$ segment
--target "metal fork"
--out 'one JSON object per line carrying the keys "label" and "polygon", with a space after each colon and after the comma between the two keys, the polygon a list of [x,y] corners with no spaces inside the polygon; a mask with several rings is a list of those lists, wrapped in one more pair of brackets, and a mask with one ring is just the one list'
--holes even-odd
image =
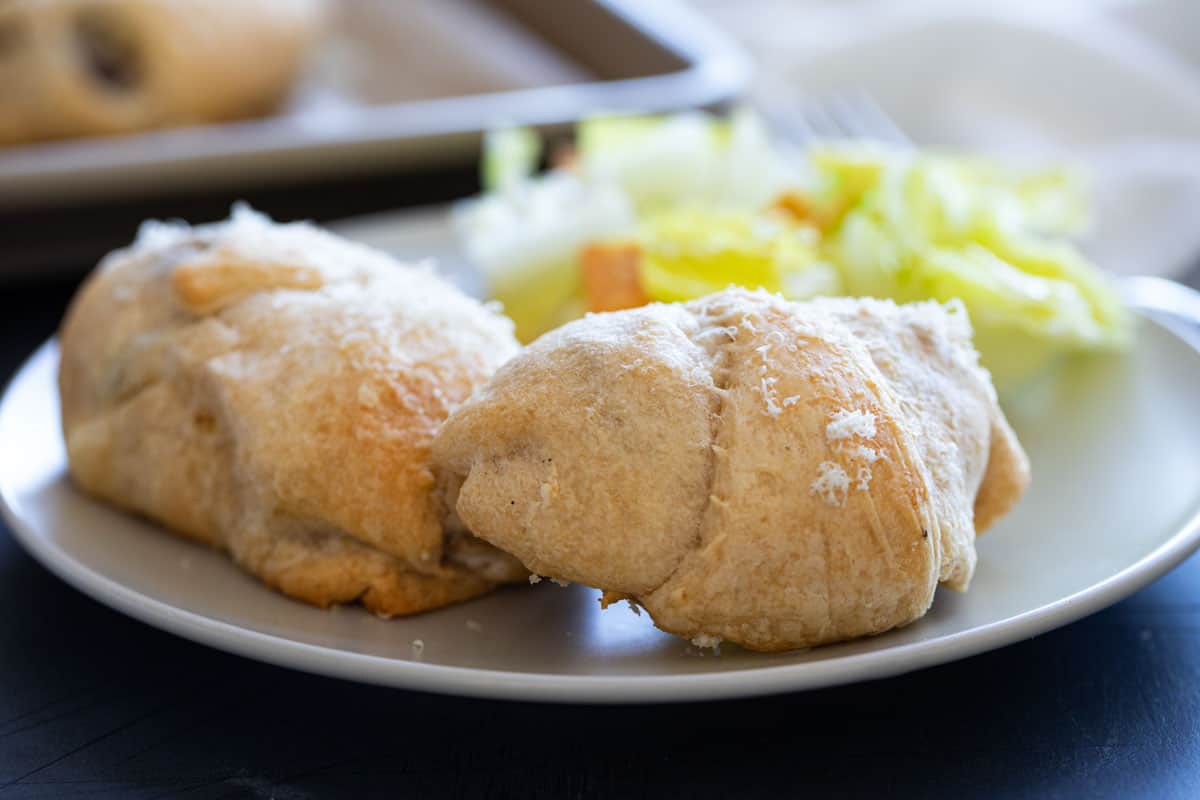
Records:
{"label": "metal fork", "polygon": [[764,105],[763,115],[776,134],[795,144],[806,144],[818,140],[862,139],[911,148],[913,141],[870,95],[862,91],[839,92],[801,99],[792,94],[775,89],[769,91],[770,101]]}
{"label": "metal fork", "polygon": [[[874,141],[901,147],[913,147],[913,141],[872,96],[862,91],[847,91],[804,99],[771,85],[766,91],[769,100],[762,114],[777,136],[793,144],[803,146],[819,140],[857,139]],[[1178,282],[1154,276],[1127,275],[1116,278],[1116,285],[1124,303],[1129,307],[1169,323],[1196,347],[1200,348],[1200,292]]]}

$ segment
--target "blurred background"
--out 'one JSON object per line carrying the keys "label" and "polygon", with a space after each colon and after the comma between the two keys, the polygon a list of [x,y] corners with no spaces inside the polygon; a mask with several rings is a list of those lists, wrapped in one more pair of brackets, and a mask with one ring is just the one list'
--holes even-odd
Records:
{"label": "blurred background", "polygon": [[[1119,271],[1184,276],[1193,268],[1200,244],[1194,209],[1200,208],[1200,4],[1188,0],[1016,0],[1007,3],[864,0],[671,0],[544,3],[537,0],[281,0],[259,4],[178,2],[176,16],[146,10],[153,2],[10,3],[0,10],[0,281],[77,277],[107,250],[129,241],[143,217],[221,218],[234,200],[245,199],[278,217],[328,220],[455,199],[476,192],[481,131],[499,124],[532,124],[554,136],[579,117],[602,111],[662,111],[752,103],[765,111],[801,99],[854,91],[870,96],[918,145],[942,145],[1026,158],[1065,157],[1086,162],[1094,179],[1095,216],[1088,250],[1102,266]],[[219,12],[232,32],[206,36],[196,17]]]}

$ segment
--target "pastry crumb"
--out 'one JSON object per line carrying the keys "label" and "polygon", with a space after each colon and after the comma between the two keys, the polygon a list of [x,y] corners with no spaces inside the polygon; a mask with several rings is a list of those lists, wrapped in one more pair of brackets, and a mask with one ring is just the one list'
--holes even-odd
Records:
{"label": "pastry crumb", "polygon": [[482,624],[477,621],[472,619],[468,619],[465,623],[465,627],[469,630],[473,632],[482,632],[483,628]]}
{"label": "pastry crumb", "polygon": [[531,585],[539,584],[542,580],[542,577],[538,575],[534,574],[530,574],[528,580]]}
{"label": "pastry crumb", "polygon": [[420,659],[423,653],[425,645],[422,639],[414,639],[411,643],[413,658]]}

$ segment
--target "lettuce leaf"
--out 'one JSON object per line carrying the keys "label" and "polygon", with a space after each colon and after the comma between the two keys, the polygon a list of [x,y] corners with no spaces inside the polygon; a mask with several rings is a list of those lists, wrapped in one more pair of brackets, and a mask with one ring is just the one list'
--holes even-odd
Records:
{"label": "lettuce leaf", "polygon": [[641,279],[648,298],[663,301],[688,300],[735,284],[764,288],[797,298],[839,293],[884,297],[900,301],[961,299],[971,316],[982,360],[1002,388],[1015,386],[1065,354],[1126,348],[1132,336],[1132,322],[1106,277],[1085,258],[1071,240],[1087,226],[1087,189],[1081,174],[1068,168],[1024,169],[992,160],[856,143],[821,145],[799,154],[771,141],[759,118],[742,111],[722,120],[696,112],[663,117],[599,117],[579,123],[573,165],[533,176],[542,148],[531,130],[511,129],[488,135],[483,163],[487,194],[460,207],[454,218],[469,258],[479,266],[525,341],[583,312],[578,251],[591,242],[636,240],[642,248]]}
{"label": "lettuce leaf", "polygon": [[1080,228],[1085,218],[1080,191],[1067,171],[1023,173],[979,161],[928,154],[877,151],[868,157],[862,150],[829,148],[814,153],[814,162],[824,173],[825,185],[841,192],[851,181],[859,194],[841,222],[822,245],[828,257],[841,268],[847,292],[901,301],[960,298],[970,313],[981,358],[1001,387],[1019,384],[1061,356],[1076,351],[1121,349],[1129,344],[1133,324],[1112,286],[1069,240],[1051,235]]}
{"label": "lettuce leaf", "polygon": [[589,242],[619,236],[633,230],[637,219],[626,195],[610,185],[589,183],[561,170],[540,179],[513,184],[505,191],[486,194],[456,207],[452,222],[469,260],[481,270],[493,296],[516,323],[516,335],[525,342],[583,313],[578,258],[581,247]]}
{"label": "lettuce leaf", "polygon": [[579,123],[577,134],[580,173],[589,181],[612,183],[628,194],[640,214],[655,214],[685,205],[756,210],[768,204],[779,192],[801,180],[800,161],[786,158],[772,144],[758,116],[740,111],[723,120],[701,112],[690,112],[664,117],[596,117]]}
{"label": "lettuce leaf", "polygon": [[486,132],[484,137],[480,179],[485,192],[503,191],[529,179],[536,171],[542,152],[542,140],[534,130],[522,127],[498,129]]}
{"label": "lettuce leaf", "polygon": [[840,278],[835,268],[819,259],[815,231],[774,217],[733,211],[717,211],[693,208],[662,213],[645,224],[639,236],[643,251],[643,287],[651,299],[666,302],[687,300],[737,285],[777,292],[799,299],[821,294],[838,294],[841,288]]}

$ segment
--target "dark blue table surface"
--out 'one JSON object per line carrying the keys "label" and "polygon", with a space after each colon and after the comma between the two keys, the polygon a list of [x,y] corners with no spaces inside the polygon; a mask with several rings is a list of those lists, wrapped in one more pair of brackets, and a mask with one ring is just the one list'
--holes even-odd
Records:
{"label": "dark blue table surface", "polygon": [[[9,797],[463,797],[581,798],[740,797],[1200,797],[1200,555],[1124,602],[1078,623],[998,651],[910,675],[848,687],[745,701],[642,707],[568,707],[458,699],[357,685],[276,668],[192,644],[119,615],[68,587],[38,566],[0,529],[0,800]],[[0,288],[0,376],[6,379],[41,340],[51,334],[74,286],[74,278]]]}

